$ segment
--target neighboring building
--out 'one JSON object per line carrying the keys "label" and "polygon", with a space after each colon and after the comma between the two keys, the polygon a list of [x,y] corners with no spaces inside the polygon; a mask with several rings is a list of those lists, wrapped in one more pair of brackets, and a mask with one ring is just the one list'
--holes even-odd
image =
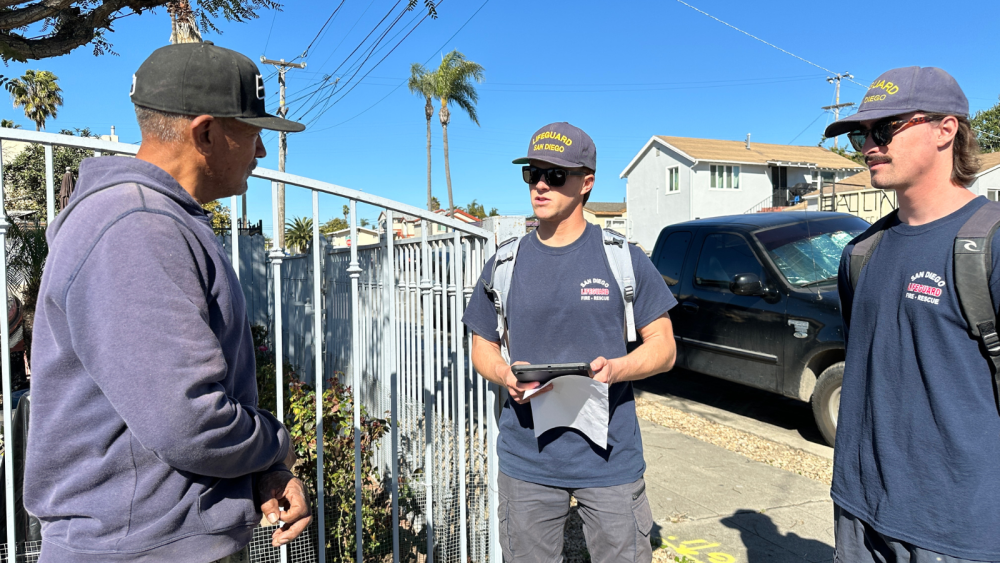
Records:
{"label": "neighboring building", "polygon": [[584,217],[587,222],[595,224],[603,228],[610,228],[624,234],[627,229],[627,215],[625,202],[588,202],[584,207]]}
{"label": "neighboring building", "polygon": [[653,135],[619,176],[627,179],[626,191],[628,238],[650,249],[663,226],[693,219],[750,212],[786,206],[794,202],[787,189],[798,184],[815,185],[841,180],[865,168],[822,147],[782,145]]}
{"label": "neighboring building", "polygon": [[[330,232],[327,236],[331,244],[335,248],[345,248],[351,246],[351,237],[350,228]],[[358,226],[357,231],[358,241],[361,246],[372,244],[378,244],[380,241],[379,232],[372,229]]]}
{"label": "neighboring building", "polygon": [[[824,185],[821,198],[817,192],[804,197],[810,210],[838,211],[852,214],[873,223],[898,207],[895,190],[882,190],[872,187],[870,171],[865,170],[833,185]],[[1000,201],[1000,152],[980,155],[981,168],[969,190],[978,195],[983,195],[994,201]]]}
{"label": "neighboring building", "polygon": [[1000,152],[986,153],[980,156],[981,168],[976,180],[969,188],[978,195],[984,195],[994,201],[1000,201]]}
{"label": "neighboring building", "polygon": [[[421,236],[421,221],[419,217],[398,213],[393,213],[393,224],[392,229],[396,239],[412,238]],[[456,207],[454,216],[457,220],[471,224],[480,224],[480,219]],[[430,225],[430,236],[451,232],[446,227],[437,223]],[[377,222],[380,233],[385,231],[385,211],[379,215]],[[434,212],[447,217],[451,217],[449,210],[439,209]]]}
{"label": "neighboring building", "polygon": [[834,184],[823,184],[822,193],[814,192],[804,197],[808,210],[834,211],[852,214],[872,223],[898,207],[895,191],[876,189],[871,186],[871,176],[869,170],[865,170]]}

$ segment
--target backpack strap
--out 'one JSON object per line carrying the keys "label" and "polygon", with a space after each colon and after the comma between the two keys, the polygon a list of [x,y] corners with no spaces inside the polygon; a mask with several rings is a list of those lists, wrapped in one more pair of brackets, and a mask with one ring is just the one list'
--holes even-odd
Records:
{"label": "backpack strap", "polygon": [[604,250],[613,275],[619,287],[625,308],[625,329],[628,343],[637,341],[633,307],[635,295],[635,277],[629,247],[625,237],[612,229],[603,229]]}
{"label": "backpack strap", "polygon": [[[997,332],[995,308],[990,291],[990,276],[992,272],[991,244],[1000,222],[1000,203],[989,202],[978,210],[960,229],[955,239],[953,252],[954,268],[954,283],[960,306],[968,324],[970,334],[982,344],[984,354],[989,361],[998,393],[1000,393],[1000,337]],[[997,395],[998,409],[1000,411],[1000,394]]]}
{"label": "backpack strap", "polygon": [[510,361],[509,333],[506,318],[507,305],[512,279],[514,266],[522,237],[513,237],[501,243],[495,255],[491,277],[491,283],[482,282],[487,291],[492,295],[497,316],[497,332],[500,337],[501,355],[509,365]]}
{"label": "backpack strap", "polygon": [[870,259],[879,243],[885,231],[898,214],[898,209],[886,215],[872,225],[867,232],[867,236],[862,235],[862,239],[856,242],[851,252],[850,259],[850,283],[852,290],[856,290],[861,271]]}

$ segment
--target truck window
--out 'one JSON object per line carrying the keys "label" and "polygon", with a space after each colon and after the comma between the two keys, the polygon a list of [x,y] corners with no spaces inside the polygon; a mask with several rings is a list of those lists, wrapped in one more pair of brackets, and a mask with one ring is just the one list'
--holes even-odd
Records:
{"label": "truck window", "polygon": [[691,233],[687,231],[677,231],[668,235],[660,252],[656,266],[658,270],[668,286],[673,286],[679,283],[681,271],[691,238]]}
{"label": "truck window", "polygon": [[707,236],[704,241],[696,270],[695,283],[703,286],[724,288],[728,290],[730,283],[737,274],[755,273],[764,282],[763,268],[745,239],[737,235],[729,233],[720,233]]}

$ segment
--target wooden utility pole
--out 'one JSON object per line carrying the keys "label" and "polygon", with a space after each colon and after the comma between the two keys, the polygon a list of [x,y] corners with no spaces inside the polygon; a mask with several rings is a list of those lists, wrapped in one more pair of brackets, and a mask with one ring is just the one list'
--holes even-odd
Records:
{"label": "wooden utility pole", "polygon": [[[261,63],[273,65],[278,69],[280,97],[279,108],[277,112],[279,117],[286,118],[287,108],[285,104],[285,73],[290,68],[305,69],[306,63],[295,63],[287,62],[283,59],[277,60],[271,60],[261,56]],[[275,243],[277,248],[284,250],[285,200],[285,186],[282,182],[277,184],[278,195],[278,225],[274,226],[277,237]],[[284,172],[287,149],[286,132],[279,132],[279,171]]]}
{"label": "wooden utility pole", "polygon": [[[852,79],[853,76],[846,72],[837,74],[835,76],[826,78],[828,82],[835,85],[835,105],[822,107],[821,109],[827,110],[831,109],[834,111],[835,121],[839,121],[839,110],[843,107],[850,107],[854,105],[854,103],[849,103],[841,104],[839,101],[839,96],[840,84],[842,79]],[[838,148],[838,137],[834,138],[835,149]]]}

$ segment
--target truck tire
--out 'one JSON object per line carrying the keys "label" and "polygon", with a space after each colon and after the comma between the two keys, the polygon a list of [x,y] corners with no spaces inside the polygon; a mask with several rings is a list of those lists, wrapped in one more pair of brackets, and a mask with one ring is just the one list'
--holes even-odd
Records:
{"label": "truck tire", "polygon": [[841,390],[845,363],[839,362],[832,365],[822,372],[817,381],[811,401],[814,417],[819,430],[828,445],[834,447],[840,403]]}

